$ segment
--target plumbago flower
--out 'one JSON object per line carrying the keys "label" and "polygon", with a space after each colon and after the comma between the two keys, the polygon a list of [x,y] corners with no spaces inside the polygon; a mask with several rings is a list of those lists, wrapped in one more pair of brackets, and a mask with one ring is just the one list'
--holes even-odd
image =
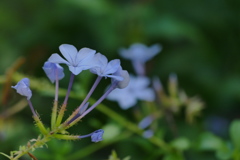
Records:
{"label": "plumbago flower", "polygon": [[[30,100],[32,96],[32,92],[31,92],[28,78],[25,78],[18,82],[16,86],[12,86],[12,88],[16,89],[18,93],[26,97],[31,110],[33,114],[33,118],[37,127],[38,127],[41,133],[38,139],[34,139],[29,141],[26,146],[21,146],[19,150],[11,152],[10,156],[0,152],[3,155],[7,157],[11,160],[16,160],[25,154],[31,155],[31,158],[36,159],[30,152],[36,149],[41,147],[45,144],[52,139],[76,140],[88,137],[91,137],[92,142],[98,142],[103,140],[102,136],[104,132],[102,129],[97,130],[89,134],[85,135],[72,135],[68,133],[67,129],[68,129],[77,123],[85,116],[100,104],[113,90],[127,87],[129,80],[129,75],[127,71],[122,69],[120,65],[120,61],[117,59],[108,62],[107,58],[103,55],[99,53],[95,54],[95,50],[87,48],[82,48],[79,52],[74,46],[66,44],[60,45],[60,50],[62,54],[66,59],[66,60],[61,57],[57,54],[52,54],[48,61],[44,63],[43,69],[50,81],[55,84],[55,97],[52,110],[51,117],[51,127],[47,129],[40,119],[40,116],[36,113]],[[93,73],[98,75],[98,76],[86,97],[82,102],[80,106],[64,121],[63,120],[67,105],[68,98],[70,94],[71,88],[73,82],[74,76],[79,74],[81,71],[89,69]],[[63,63],[68,65],[69,69],[72,73],[70,77],[68,88],[64,101],[60,107],[58,104],[58,99],[59,81],[64,77],[63,68],[57,63]],[[88,100],[91,95],[99,83],[102,77],[108,77],[112,79],[110,87],[106,91],[95,103],[90,106]]]}
{"label": "plumbago flower", "polygon": [[81,50],[77,51],[77,49],[72,45],[66,44],[62,44],[59,48],[62,54],[66,59],[66,60],[61,57],[57,54],[52,54],[48,60],[49,62],[56,63],[63,63],[68,65],[69,66],[69,70],[75,75],[77,75],[84,70],[91,69],[89,68],[93,67],[93,63],[91,63],[91,62],[96,51],[88,48],[82,48]]}
{"label": "plumbago flower", "polygon": [[116,79],[120,81],[124,80],[123,79],[121,76],[113,75],[113,73],[115,73],[118,69],[120,66],[120,61],[119,59],[111,60],[112,61],[108,62],[107,58],[103,55],[99,53],[95,54],[93,61],[95,65],[94,67],[90,69],[90,73],[91,72],[98,75],[99,76],[103,77],[107,77]]}
{"label": "plumbago flower", "polygon": [[158,44],[153,45],[149,47],[146,46],[146,45],[139,43],[135,43],[130,46],[129,49],[121,48],[119,51],[120,56],[124,57],[123,58],[131,60],[134,68],[137,74],[140,75],[145,75],[145,63],[149,60],[151,59],[162,50],[162,46]]}
{"label": "plumbago flower", "polygon": [[155,96],[153,89],[147,87],[150,83],[150,80],[146,77],[135,77],[131,75],[130,76],[130,82],[126,88],[120,90],[120,89],[113,90],[108,96],[107,99],[117,101],[122,109],[127,109],[134,106],[137,102],[137,100],[141,100],[152,101],[154,100]]}
{"label": "plumbago flower", "polygon": [[49,62],[45,62],[43,67],[42,67],[45,72],[47,76],[53,84],[56,80],[56,79],[61,80],[64,76],[63,68],[58,64]]}
{"label": "plumbago flower", "polygon": [[28,78],[24,78],[18,82],[15,86],[12,86],[12,88],[16,89],[17,93],[19,93],[19,94],[24,96],[27,97],[27,98],[29,101],[32,96],[32,92],[29,87],[30,85],[29,80]]}
{"label": "plumbago flower", "polygon": [[91,137],[91,141],[94,142],[98,142],[103,140],[102,135],[103,137],[104,130],[100,129],[98,130],[97,130],[92,133],[85,135],[79,136],[79,140],[80,139],[88,137]]}

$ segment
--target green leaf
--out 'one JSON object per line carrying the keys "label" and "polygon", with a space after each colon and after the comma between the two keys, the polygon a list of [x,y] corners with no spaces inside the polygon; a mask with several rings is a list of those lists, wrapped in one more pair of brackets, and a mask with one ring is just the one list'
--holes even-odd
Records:
{"label": "green leaf", "polygon": [[220,160],[227,160],[231,159],[232,155],[233,155],[233,151],[228,148],[224,148],[226,149],[219,149],[216,153],[216,157]]}
{"label": "green leaf", "polygon": [[103,138],[107,140],[113,139],[117,137],[118,137],[121,132],[121,129],[117,124],[111,123],[103,127],[104,132],[105,130],[104,136]]}
{"label": "green leaf", "polygon": [[120,160],[117,156],[117,154],[115,150],[114,149],[109,157],[109,160]]}
{"label": "green leaf", "polygon": [[130,158],[132,157],[128,156],[123,159],[124,160],[130,160]]}
{"label": "green leaf", "polygon": [[223,141],[218,137],[211,133],[205,132],[207,133],[203,133],[201,136],[199,143],[199,149],[204,150],[217,150],[221,148],[222,148],[223,144]]}
{"label": "green leaf", "polygon": [[231,123],[230,127],[230,131],[229,129],[231,139],[234,145],[237,149],[240,149],[240,137],[239,139],[240,131],[240,120],[235,120]]}
{"label": "green leaf", "polygon": [[171,146],[172,146],[177,149],[183,151],[183,150],[187,150],[190,146],[190,143],[188,139],[184,137],[179,137],[181,138],[178,138],[174,140],[171,142]]}

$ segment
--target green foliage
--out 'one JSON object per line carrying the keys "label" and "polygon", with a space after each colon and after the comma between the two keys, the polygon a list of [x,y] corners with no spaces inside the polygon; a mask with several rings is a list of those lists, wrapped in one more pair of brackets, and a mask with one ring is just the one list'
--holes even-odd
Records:
{"label": "green foliage", "polygon": [[[127,145],[127,152],[131,159],[158,159],[171,160],[192,159],[197,160],[206,159],[235,160],[240,159],[239,121],[234,119],[239,117],[240,87],[240,51],[239,27],[240,1],[216,1],[198,0],[194,1],[162,0],[151,1],[97,0],[60,0],[54,1],[40,0],[0,1],[0,83],[1,94],[0,117],[0,152],[8,153],[12,150],[17,150],[20,145],[26,145],[29,139],[38,137],[37,130],[32,121],[29,111],[17,96],[10,91],[5,89],[27,75],[31,80],[31,85],[34,89],[33,102],[47,128],[51,126],[49,113],[51,112],[52,97],[54,93],[54,86],[44,78],[44,74],[41,69],[43,62],[53,53],[59,53],[57,47],[63,43],[75,44],[78,48],[85,47],[93,48],[111,58],[119,58],[117,52],[120,47],[127,47],[134,42],[142,42],[148,45],[159,43],[163,45],[163,52],[156,56],[156,58],[146,64],[149,78],[155,76],[160,77],[163,86],[168,86],[168,75],[173,72],[178,75],[180,88],[174,96],[169,89],[165,90],[167,105],[164,106],[139,102],[138,107],[124,111],[120,110],[116,103],[106,101],[90,117],[86,118],[75,128],[70,130],[73,134],[89,132],[94,129],[104,126],[106,133],[105,141],[100,144],[89,145],[89,141],[82,140],[77,142],[50,141],[47,148],[34,151],[34,155],[40,159],[77,159],[77,157],[90,159],[106,159],[113,148],[117,151],[110,156],[117,158],[126,156],[124,150]],[[65,115],[71,115],[73,107],[77,107],[91,86],[93,76],[87,73],[82,77],[78,78],[71,95],[72,101]],[[141,119],[149,114],[154,112],[157,120],[149,127],[156,132],[153,138],[147,139],[142,137],[142,130],[138,129],[137,124]],[[19,56],[27,59],[23,65],[16,67],[12,76],[9,69]],[[60,95],[61,101],[66,91],[68,80],[64,79],[61,83]],[[220,121],[214,123],[208,119],[216,116],[226,120],[226,124]],[[132,65],[126,61],[120,62],[127,70],[132,71]],[[94,99],[103,93],[95,92]],[[98,86],[102,92],[106,85]],[[232,121],[231,126],[227,124]],[[28,156],[23,159],[30,159]]]}
{"label": "green foliage", "polygon": [[240,141],[239,137],[240,133],[240,120],[234,120],[231,124],[230,128],[230,132],[231,140],[233,141],[234,145],[236,148],[236,149],[240,151]]}
{"label": "green foliage", "polygon": [[[120,158],[118,158],[116,151],[113,150],[111,154],[112,155],[110,155],[108,160],[121,160]],[[131,158],[129,156],[122,159],[122,160],[130,160]]]}

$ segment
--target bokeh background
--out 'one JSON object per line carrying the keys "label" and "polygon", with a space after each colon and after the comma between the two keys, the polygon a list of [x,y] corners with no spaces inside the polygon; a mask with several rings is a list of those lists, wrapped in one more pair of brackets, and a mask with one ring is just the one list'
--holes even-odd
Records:
{"label": "bokeh background", "polygon": [[[164,86],[166,84],[170,73],[177,73],[180,87],[184,89],[188,95],[199,95],[205,103],[205,107],[199,120],[199,127],[206,129],[219,129],[222,137],[228,138],[227,125],[234,119],[240,117],[240,39],[240,1],[236,0],[174,0],[170,1],[166,0],[33,0],[10,0],[8,1],[0,1],[0,56],[1,92],[2,96],[0,109],[3,112],[20,98],[12,91],[6,96],[4,86],[4,77],[9,68],[21,57],[25,59],[21,66],[17,67],[18,72],[40,79],[45,77],[41,67],[52,53],[60,53],[58,48],[62,43],[71,44],[79,48],[86,47],[94,49],[112,59],[120,58],[118,51],[121,47],[129,47],[132,43],[139,42],[149,45],[158,43],[162,45],[163,51],[147,64],[148,77],[159,76]],[[0,151],[7,152],[16,149],[20,145],[37,136],[37,130],[33,125],[30,110],[26,108],[4,120],[1,124]],[[41,149],[35,153],[43,159],[65,159],[71,155],[78,152],[90,144],[90,140],[83,140],[74,142],[54,141],[49,144],[49,149]],[[106,159],[114,148],[121,158],[130,155],[135,159],[139,159],[139,147],[133,142],[124,140],[105,147],[99,145],[101,149],[89,154],[85,151],[86,159]],[[76,133],[86,134],[105,124],[115,124],[106,116],[95,110],[87,119],[72,131]],[[52,98],[36,91],[33,97],[35,107],[41,115],[44,123],[49,124]],[[86,92],[94,80],[94,76],[87,74],[76,79],[81,82],[85,85],[75,87],[82,95]],[[123,112],[116,103],[104,102],[113,104],[114,110],[122,115],[130,117],[129,110]],[[130,62],[126,60],[121,60],[123,68],[133,72]],[[105,88],[106,82],[93,96],[97,99]],[[61,82],[62,88],[67,88],[68,77]],[[70,103],[74,106],[80,104],[79,100],[73,99]],[[132,147],[125,151],[126,144]],[[215,128],[210,128],[212,123]],[[8,132],[3,131],[7,128]]]}

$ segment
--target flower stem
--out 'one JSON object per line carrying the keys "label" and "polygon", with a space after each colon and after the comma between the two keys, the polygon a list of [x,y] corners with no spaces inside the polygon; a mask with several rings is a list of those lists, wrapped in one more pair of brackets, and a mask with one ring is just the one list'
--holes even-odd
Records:
{"label": "flower stem", "polygon": [[89,92],[79,107],[73,112],[71,116],[69,116],[69,118],[64,122],[68,122],[72,120],[73,118],[74,120],[74,116],[76,119],[76,115],[77,117],[80,110],[86,103],[96,88],[100,81],[101,81],[102,77],[98,76]]}
{"label": "flower stem", "polygon": [[70,77],[70,79],[68,87],[67,93],[64,100],[63,104],[67,105],[67,103],[70,93],[73,83],[75,75],[72,73]]}
{"label": "flower stem", "polygon": [[56,74],[55,89],[55,97],[53,106],[52,110],[51,121],[51,127],[53,130],[54,126],[55,128],[57,115],[58,103],[58,93],[59,85],[58,74],[58,70],[56,70]]}
{"label": "flower stem", "polygon": [[32,103],[30,99],[29,100],[27,99],[29,106],[34,117],[35,116],[37,115],[33,107]]}
{"label": "flower stem", "polygon": [[61,124],[64,114],[65,111],[67,106],[67,103],[70,93],[74,79],[75,76],[72,72],[70,79],[67,92],[63,103],[57,117],[56,124],[56,126],[59,126]]}
{"label": "flower stem", "polygon": [[[116,121],[120,124],[125,127],[129,130],[141,136],[143,131],[135,124],[131,122],[130,122],[124,117],[120,115],[114,111],[107,107],[101,104],[100,104],[98,108],[97,108],[98,110],[106,115],[112,119]],[[153,144],[154,144],[159,147],[166,152],[167,152],[171,149],[170,148],[167,143],[163,140],[157,137],[153,136],[148,140]]]}
{"label": "flower stem", "polygon": [[59,85],[58,74],[58,70],[56,70],[56,75],[55,88],[55,101],[58,101],[58,93]]}
{"label": "flower stem", "polygon": [[77,123],[77,122],[91,111],[98,105],[107,97],[109,93],[116,88],[117,83],[113,83],[108,89],[99,99],[100,100],[98,100],[89,108],[81,115],[73,121],[70,123],[65,122],[64,124],[66,125],[66,129],[72,126]]}
{"label": "flower stem", "polygon": [[35,121],[37,126],[42,134],[45,135],[49,132],[47,130],[40,119],[38,115],[34,115],[33,118]]}
{"label": "flower stem", "polygon": [[79,138],[79,136],[68,135],[56,134],[53,136],[58,139],[69,140],[78,140]]}
{"label": "flower stem", "polygon": [[100,97],[98,101],[95,102],[97,103],[95,103],[88,109],[80,116],[81,118],[80,119],[86,115],[91,111],[105,99],[116,87],[116,85],[114,84],[112,85],[111,85],[107,91],[106,91],[102,97]]}
{"label": "flower stem", "polygon": [[51,119],[51,128],[54,129],[56,125],[57,111],[58,105],[58,101],[55,100],[53,105]]}
{"label": "flower stem", "polygon": [[61,124],[64,114],[64,113],[66,109],[66,104],[62,104],[60,111],[59,111],[55,125],[57,127]]}
{"label": "flower stem", "polygon": [[37,141],[33,144],[29,146],[27,145],[24,150],[20,150],[18,155],[13,158],[10,159],[12,160],[19,160],[19,158],[26,154],[27,154],[31,151],[37,148],[39,148],[46,144],[50,139],[48,136],[45,136],[41,139],[35,140]]}

